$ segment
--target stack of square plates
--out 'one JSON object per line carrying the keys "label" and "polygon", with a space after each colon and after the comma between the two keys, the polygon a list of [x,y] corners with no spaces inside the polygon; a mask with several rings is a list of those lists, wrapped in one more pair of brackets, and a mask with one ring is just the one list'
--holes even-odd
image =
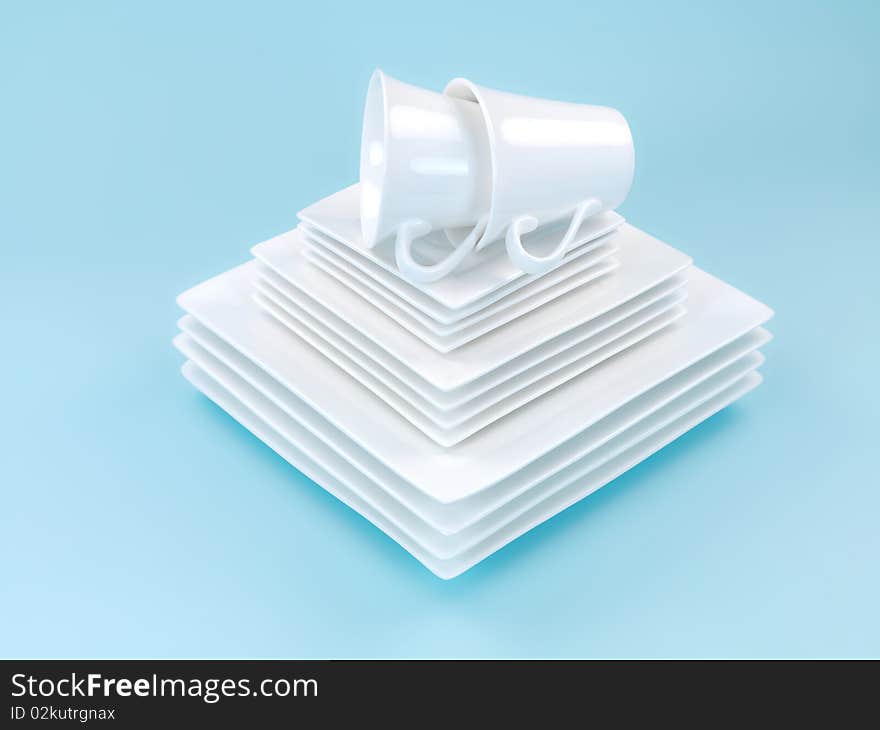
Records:
{"label": "stack of square plates", "polygon": [[[760,326],[772,316],[770,309],[691,265],[690,258],[608,213],[585,221],[570,252],[557,268],[540,276],[523,275],[510,263],[502,246],[488,247],[452,277],[418,287],[398,277],[391,250],[363,248],[360,240],[357,185],[303,210],[299,228],[254,247],[251,261],[199,285],[179,297],[184,316],[175,343],[187,358],[183,373],[199,389],[302,472],[374,523],[441,578],[453,577],[625,471],[759,384],[760,348],[771,336]],[[426,258],[447,254],[448,243],[438,235],[425,241]],[[558,238],[558,231],[538,231],[531,247],[538,253]]]}

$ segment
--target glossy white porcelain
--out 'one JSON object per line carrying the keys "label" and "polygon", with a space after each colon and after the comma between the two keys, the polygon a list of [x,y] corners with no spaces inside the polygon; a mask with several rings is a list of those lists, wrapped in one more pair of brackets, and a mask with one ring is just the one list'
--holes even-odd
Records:
{"label": "glossy white porcelain", "polygon": [[[331,451],[318,446],[318,454],[290,440],[242,400],[238,391],[228,389],[189,361],[183,368],[184,374],[196,387],[296,468],[364,517],[398,543],[431,571],[443,579],[452,578],[476,564],[526,532],[609,482],[702,421],[747,393],[761,382],[757,373],[747,374],[713,397],[692,408],[676,420],[642,437],[637,432],[631,435],[631,445],[623,443],[582,468],[585,472],[566,481],[549,485],[510,508],[501,518],[502,526],[494,529],[489,525],[477,527],[469,536],[454,536],[450,541],[411,524],[411,516],[400,512],[397,504],[382,501],[382,494],[363,475],[346,468],[347,464]],[[262,414],[278,412],[263,400]]]}
{"label": "glossy white porcelain", "polygon": [[594,269],[601,262],[611,263],[611,258],[617,249],[614,243],[614,235],[610,234],[583,246],[584,252],[545,275],[469,315],[457,319],[451,323],[439,322],[386,285],[383,275],[390,277],[386,272],[379,270],[376,278],[364,272],[363,268],[353,265],[326,246],[316,242],[313,236],[305,236],[310,249],[305,253],[307,258],[342,283],[357,288],[358,292],[375,304],[384,307],[383,299],[389,304],[386,313],[401,312],[410,320],[414,320],[428,332],[440,338],[453,336],[466,330],[470,330],[480,322],[503,312],[511,313],[509,319],[513,319],[571,290],[582,283],[580,275],[587,268]]}
{"label": "glossy white porcelain", "polygon": [[[276,286],[279,282],[261,278],[255,298],[258,304],[287,327],[318,349],[325,343],[341,354],[345,361],[356,363],[357,371],[364,370],[437,424],[447,428],[458,425],[529,386],[538,383],[549,383],[548,377],[590,355],[593,365],[650,335],[645,325],[661,326],[675,320],[687,297],[683,286],[653,301],[643,301],[629,315],[622,311],[602,322],[595,322],[539,359],[525,361],[503,369],[478,388],[470,388],[452,398],[439,398],[436,391],[429,390],[387,358],[374,359],[370,350],[358,346],[339,334],[339,328],[330,329]],[[593,361],[594,355],[602,358]]]}
{"label": "glossy white porcelain", "polygon": [[636,425],[677,417],[684,399],[703,398],[758,366],[763,358],[755,349],[770,339],[765,331],[756,331],[702,360],[644,394],[633,399],[570,440],[489,488],[457,501],[444,504],[430,498],[367,452],[273,377],[188,315],[180,321],[184,333],[175,338],[175,346],[219,382],[237,391],[236,381],[240,378],[293,421],[286,431],[287,435],[306,432],[333,450],[427,526],[444,536],[457,534],[487,518],[512,500],[533,490],[555,475],[569,471],[607,443]]}
{"label": "glossy white porcelain", "polygon": [[[252,251],[257,259],[275,272],[301,293],[288,292],[298,304],[317,317],[312,301],[320,306],[331,324],[338,321],[369,341],[438,390],[455,391],[530,352],[539,350],[547,343],[601,316],[686,269],[690,258],[631,226],[623,225],[615,237],[619,267],[615,273],[595,280],[460,346],[454,341],[426,340],[431,334],[404,326],[389,317],[381,303],[368,302],[306,260],[302,254],[307,247],[298,229],[255,246]],[[494,319],[486,319],[480,325],[491,328]]]}
{"label": "glossy white porcelain", "polygon": [[[620,205],[625,199],[631,186],[634,172],[634,148],[630,129],[623,115],[613,108],[540,99],[493,90],[464,79],[455,79],[447,85],[445,93],[456,98],[478,103],[487,126],[493,173],[492,197],[487,225],[478,245],[482,246],[504,236],[510,259],[526,273],[540,273],[558,264],[574,240],[575,233],[584,219]],[[522,236],[545,224],[564,219],[569,223],[553,251],[545,255],[530,253],[523,244]]]}
{"label": "glossy white porcelain", "polygon": [[[365,262],[385,270],[390,276],[389,286],[402,296],[413,296],[413,304],[420,306],[423,301],[425,312],[440,321],[450,321],[474,312],[511,292],[539,278],[527,275],[512,263],[502,246],[489,247],[476,252],[462,263],[453,276],[426,283],[408,282],[401,278],[395,260],[392,241],[381,242],[373,248],[368,248],[363,242],[359,209],[361,194],[360,184],[355,184],[330,195],[301,210],[298,215],[304,227],[324,236],[329,245],[340,244],[354,263]],[[583,251],[582,246],[616,229],[625,221],[618,213],[611,211],[585,220],[578,232],[571,253],[564,258],[569,261]],[[450,245],[443,232],[434,232],[419,241],[420,253],[433,264],[448,256]],[[533,234],[532,248],[551,250],[559,234],[545,226]]]}
{"label": "glossy white porcelain", "polygon": [[[377,70],[370,81],[364,112],[360,166],[361,197],[360,212],[363,241],[369,247],[390,236],[395,236],[398,267],[405,277],[421,281],[437,280],[458,266],[473,250],[487,220],[492,188],[492,178],[487,131],[477,104],[403,83]],[[411,252],[413,239],[442,228],[457,247],[441,262],[429,265],[418,264]]]}
{"label": "glossy white porcelain", "polygon": [[499,483],[544,456],[626,404],[746,335],[772,316],[767,307],[696,268],[690,271],[688,312],[677,325],[665,329],[643,345],[624,352],[590,371],[589,377],[576,377],[450,449],[439,446],[308,344],[289,335],[283,326],[260,310],[251,296],[259,275],[257,262],[250,262],[200,284],[177,298],[182,308],[283,385],[285,390],[311,407],[379,461],[424,494],[438,502],[456,502]]}
{"label": "glossy white porcelain", "polygon": [[345,353],[346,343],[326,332],[319,333],[303,324],[298,311],[273,288],[260,282],[255,300],[263,309],[381,399],[434,441],[443,446],[453,446],[569,380],[578,376],[623,351],[640,343],[682,317],[685,311],[683,307],[665,302],[658,304],[656,308],[633,316],[633,322],[622,323],[594,339],[543,364],[540,371],[549,371],[536,378],[530,373],[514,378],[488,394],[452,411],[443,411],[435,408],[391,377],[389,373]]}
{"label": "glossy white porcelain", "polygon": [[446,327],[429,326],[421,317],[380,294],[375,288],[361,282],[330,262],[315,255],[309,249],[303,249],[304,258],[372,307],[376,307],[386,316],[441,353],[448,353],[497,330],[571,292],[583,289],[588,291],[603,278],[612,274],[620,267],[613,255],[615,249],[611,246],[601,246],[579,261],[578,271],[553,285],[538,287],[538,291],[509,305],[490,308],[461,325]]}
{"label": "glossy white porcelain", "polygon": [[575,353],[587,354],[629,332],[636,322],[640,324],[673,306],[680,305],[686,298],[685,281],[681,276],[669,280],[603,315],[556,338],[545,346],[534,349],[460,388],[448,392],[435,388],[362,335],[312,301],[288,287],[277,290],[286,316],[278,320],[289,327],[292,320],[306,328],[315,336],[330,343],[349,358],[393,388],[396,387],[414,403],[422,404],[431,413],[461,413],[489,405],[496,399],[507,397],[519,388],[537,381],[566,364]]}

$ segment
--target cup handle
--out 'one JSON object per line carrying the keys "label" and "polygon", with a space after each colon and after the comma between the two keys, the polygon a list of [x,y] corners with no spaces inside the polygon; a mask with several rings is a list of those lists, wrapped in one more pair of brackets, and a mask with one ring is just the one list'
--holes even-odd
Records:
{"label": "cup handle", "polygon": [[430,233],[433,227],[427,222],[418,218],[403,222],[397,232],[395,253],[398,269],[405,278],[413,282],[427,283],[439,280],[456,268],[474,249],[486,225],[486,220],[479,221],[464,240],[445,258],[436,264],[428,265],[419,264],[413,257],[412,250],[414,240]]}
{"label": "cup handle", "polygon": [[523,234],[534,231],[538,225],[538,219],[531,215],[527,215],[514,219],[508,228],[505,239],[507,252],[512,262],[524,272],[530,274],[538,274],[543,273],[554,267],[562,260],[583,220],[599,212],[602,206],[598,199],[592,198],[584,201],[575,208],[569,225],[562,239],[553,252],[546,256],[536,256],[528,252],[525,248],[521,238]]}

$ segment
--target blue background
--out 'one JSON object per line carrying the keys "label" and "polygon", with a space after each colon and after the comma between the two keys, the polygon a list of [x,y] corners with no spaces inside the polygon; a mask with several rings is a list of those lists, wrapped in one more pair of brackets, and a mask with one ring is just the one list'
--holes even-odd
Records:
{"label": "blue background", "polygon": [[[2,500],[0,507],[0,655],[16,657],[721,656],[880,656],[880,495],[876,467],[878,435],[878,98],[880,5],[871,2],[589,3],[471,3],[363,3],[4,3],[0,12],[0,223],[3,337]],[[356,180],[361,108],[369,74],[376,65],[407,81],[438,89],[457,74],[509,91],[619,107],[631,122],[637,146],[637,180],[623,211],[632,222],[691,254],[700,265],[776,308],[763,388],[599,492],[452,582],[436,579],[378,531],[297,473],[183,382],[172,346],[178,292],[247,258],[250,245],[294,226],[296,210]]]}

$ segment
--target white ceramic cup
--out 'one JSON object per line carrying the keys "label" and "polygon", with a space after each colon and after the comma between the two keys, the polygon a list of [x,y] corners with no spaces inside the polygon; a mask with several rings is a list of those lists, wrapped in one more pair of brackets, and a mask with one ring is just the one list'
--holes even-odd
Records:
{"label": "white ceramic cup", "polygon": [[[479,86],[465,79],[455,79],[448,84],[444,93],[454,98],[479,104],[487,127],[494,183],[486,228],[476,248],[482,247],[504,235],[509,256],[516,265],[527,273],[541,273],[558,264],[564,256],[583,220],[598,213],[616,208],[624,201],[631,187],[634,170],[634,147],[629,127],[621,112],[607,107],[566,103],[510,94]],[[528,253],[521,237],[541,225],[569,219],[567,230],[551,254],[541,257]]]}
{"label": "white ceramic cup", "polygon": [[[475,102],[437,93],[398,81],[377,69],[370,80],[364,114],[360,166],[361,196],[361,225],[364,244],[370,248],[391,235],[396,235],[395,253],[399,270],[408,280],[420,282],[434,281],[448,274],[475,249],[488,220],[492,188],[492,172],[489,140],[482,112]],[[415,260],[412,253],[414,240],[434,230],[443,230],[455,248],[448,257],[433,265],[424,265]]]}

